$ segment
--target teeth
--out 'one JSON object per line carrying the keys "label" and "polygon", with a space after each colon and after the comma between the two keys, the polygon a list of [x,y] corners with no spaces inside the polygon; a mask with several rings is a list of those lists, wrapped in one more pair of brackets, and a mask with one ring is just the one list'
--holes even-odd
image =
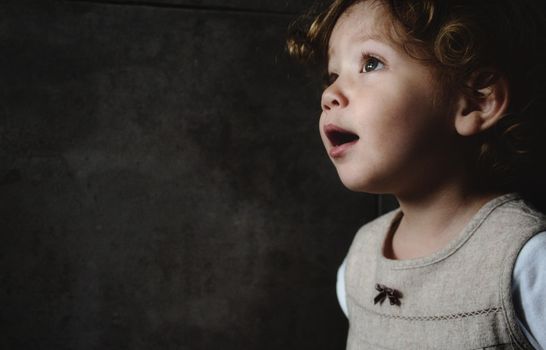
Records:
{"label": "teeth", "polygon": [[334,146],[338,146],[342,144],[348,143],[359,139],[359,138],[356,134],[337,131],[333,131],[328,135],[331,141]]}

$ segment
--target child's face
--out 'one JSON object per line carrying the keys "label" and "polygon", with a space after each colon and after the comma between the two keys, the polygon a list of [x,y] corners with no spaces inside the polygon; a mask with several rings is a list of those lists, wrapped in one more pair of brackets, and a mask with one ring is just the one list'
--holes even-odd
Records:
{"label": "child's face", "polygon": [[439,172],[438,166],[445,162],[446,150],[453,149],[453,130],[450,126],[447,101],[442,100],[438,83],[432,69],[407,55],[401,47],[388,39],[385,25],[389,15],[380,3],[365,1],[353,5],[338,20],[330,37],[328,70],[331,84],[324,91],[322,97],[322,112],[320,120],[320,135],[344,185],[352,190],[374,193],[396,193],[417,187],[417,182],[424,182],[427,176]]}

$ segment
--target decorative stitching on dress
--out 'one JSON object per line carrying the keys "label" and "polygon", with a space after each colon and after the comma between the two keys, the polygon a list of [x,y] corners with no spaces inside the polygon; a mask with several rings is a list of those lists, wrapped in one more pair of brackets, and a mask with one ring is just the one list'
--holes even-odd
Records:
{"label": "decorative stitching on dress", "polygon": [[375,311],[364,308],[366,311],[377,315],[385,318],[405,320],[412,321],[434,321],[451,320],[479,316],[488,315],[488,314],[500,312],[503,308],[500,306],[475,311],[444,315],[424,316],[412,316],[392,315],[388,315],[379,313]]}

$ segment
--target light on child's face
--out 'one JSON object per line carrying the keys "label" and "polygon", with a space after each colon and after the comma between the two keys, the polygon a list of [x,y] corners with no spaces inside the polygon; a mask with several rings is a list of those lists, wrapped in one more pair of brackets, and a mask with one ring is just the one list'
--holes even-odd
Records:
{"label": "light on child's face", "polygon": [[437,174],[439,166],[447,170],[445,149],[453,149],[453,135],[444,101],[439,101],[439,89],[432,70],[409,56],[383,32],[388,15],[383,7],[376,2],[359,2],[349,8],[340,18],[334,28],[329,41],[328,84],[321,97],[322,111],[320,122],[320,133],[327,152],[334,164],[343,183],[352,190],[376,193],[392,193],[403,191],[419,182],[430,180],[431,174]]}

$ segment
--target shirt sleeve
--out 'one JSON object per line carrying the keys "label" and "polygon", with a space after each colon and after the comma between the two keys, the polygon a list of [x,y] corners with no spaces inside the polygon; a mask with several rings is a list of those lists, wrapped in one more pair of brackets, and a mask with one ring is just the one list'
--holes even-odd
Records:
{"label": "shirt sleeve", "polygon": [[337,272],[337,276],[336,291],[339,304],[341,308],[345,315],[346,316],[348,317],[348,313],[346,300],[345,283],[345,279],[346,259],[345,259],[339,268]]}
{"label": "shirt sleeve", "polygon": [[546,231],[536,235],[527,242],[518,255],[514,268],[512,279],[512,287],[513,301],[516,312],[518,324],[529,341],[537,350],[546,350],[546,253]]}

